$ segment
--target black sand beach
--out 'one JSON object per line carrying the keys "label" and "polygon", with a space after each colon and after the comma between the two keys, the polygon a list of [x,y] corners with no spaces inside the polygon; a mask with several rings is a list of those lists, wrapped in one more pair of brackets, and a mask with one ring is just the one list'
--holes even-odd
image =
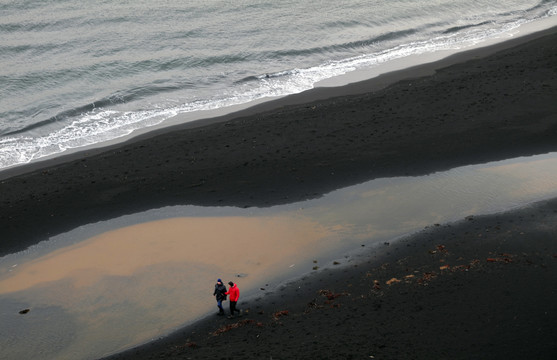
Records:
{"label": "black sand beach", "polygon": [[[310,92],[257,107],[213,122],[173,128],[102,150],[93,150],[0,173],[0,223],[2,230],[1,255],[19,251],[47,237],[88,223],[166,205],[186,204],[261,207],[318,197],[328,191],[380,177],[424,174],[453,167],[557,150],[557,36],[555,28],[493,48],[480,49],[434,64],[339,89]],[[357,264],[339,265],[338,269],[325,270],[248,303],[239,304],[249,312],[238,321],[211,317],[168,337],[113,357],[120,359],[177,358],[385,358],[526,358],[549,359],[557,356],[556,305],[556,200],[491,217],[471,218],[455,225],[435,226],[403,242],[386,248]],[[224,325],[240,325],[214,336]],[[386,88],[377,85],[399,80]],[[430,75],[424,74],[454,62]]]}
{"label": "black sand beach", "polygon": [[359,260],[323,270],[256,298],[239,303],[247,313],[234,319],[212,316],[203,321],[187,327],[166,338],[114,356],[109,359],[370,359],[554,359],[557,354],[557,301],[557,201],[553,200],[517,211],[490,216],[470,217],[457,224],[430,227],[411,237],[369,253]]}

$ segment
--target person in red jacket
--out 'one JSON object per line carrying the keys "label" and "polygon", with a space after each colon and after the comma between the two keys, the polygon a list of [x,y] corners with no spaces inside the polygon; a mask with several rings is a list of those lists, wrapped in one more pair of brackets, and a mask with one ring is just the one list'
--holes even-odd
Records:
{"label": "person in red jacket", "polygon": [[231,281],[228,283],[230,287],[228,291],[224,294],[230,296],[229,300],[230,306],[230,314],[229,318],[233,318],[236,311],[237,312],[241,315],[241,311],[238,309],[236,309],[236,305],[240,295],[240,292],[236,284]]}

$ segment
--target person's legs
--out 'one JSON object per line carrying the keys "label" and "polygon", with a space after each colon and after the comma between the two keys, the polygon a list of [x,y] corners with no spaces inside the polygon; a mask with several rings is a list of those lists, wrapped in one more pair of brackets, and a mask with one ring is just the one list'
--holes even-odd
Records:
{"label": "person's legs", "polygon": [[230,301],[230,316],[234,316],[235,311],[237,311],[236,308],[236,301]]}
{"label": "person's legs", "polygon": [[224,310],[222,306],[222,300],[217,300],[217,305],[219,309],[219,311],[218,315],[222,315],[224,314]]}

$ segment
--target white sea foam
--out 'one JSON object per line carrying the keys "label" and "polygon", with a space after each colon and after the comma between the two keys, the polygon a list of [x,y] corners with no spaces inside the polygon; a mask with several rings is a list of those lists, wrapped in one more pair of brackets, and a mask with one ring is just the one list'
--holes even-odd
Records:
{"label": "white sea foam", "polygon": [[[373,68],[391,61],[420,54],[462,50],[494,38],[510,36],[523,24],[533,20],[520,18],[512,21],[487,26],[471,27],[455,32],[395,45],[387,48],[342,59],[325,61],[319,65],[280,71],[267,75],[261,75],[251,80],[239,83],[216,91],[206,98],[193,99],[180,104],[173,100],[168,103],[152,104],[150,109],[133,110],[118,110],[106,107],[99,107],[79,115],[69,118],[67,124],[46,133],[30,131],[0,138],[0,169],[4,169],[92,145],[102,146],[107,141],[113,141],[132,135],[139,130],[144,131],[155,126],[161,126],[169,119],[179,114],[208,111],[248,103],[257,100],[298,93],[312,88],[321,81],[343,75],[357,70]],[[543,17],[555,15],[557,8],[553,8],[545,13]]]}

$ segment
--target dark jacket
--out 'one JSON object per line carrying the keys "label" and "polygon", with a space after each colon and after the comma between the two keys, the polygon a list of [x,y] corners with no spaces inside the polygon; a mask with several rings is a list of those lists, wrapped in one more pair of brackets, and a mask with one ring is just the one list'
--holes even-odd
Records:
{"label": "dark jacket", "polygon": [[216,296],[216,300],[226,300],[226,295],[224,294],[228,291],[227,290],[225,285],[221,283],[216,283],[215,286],[214,294],[212,294]]}

